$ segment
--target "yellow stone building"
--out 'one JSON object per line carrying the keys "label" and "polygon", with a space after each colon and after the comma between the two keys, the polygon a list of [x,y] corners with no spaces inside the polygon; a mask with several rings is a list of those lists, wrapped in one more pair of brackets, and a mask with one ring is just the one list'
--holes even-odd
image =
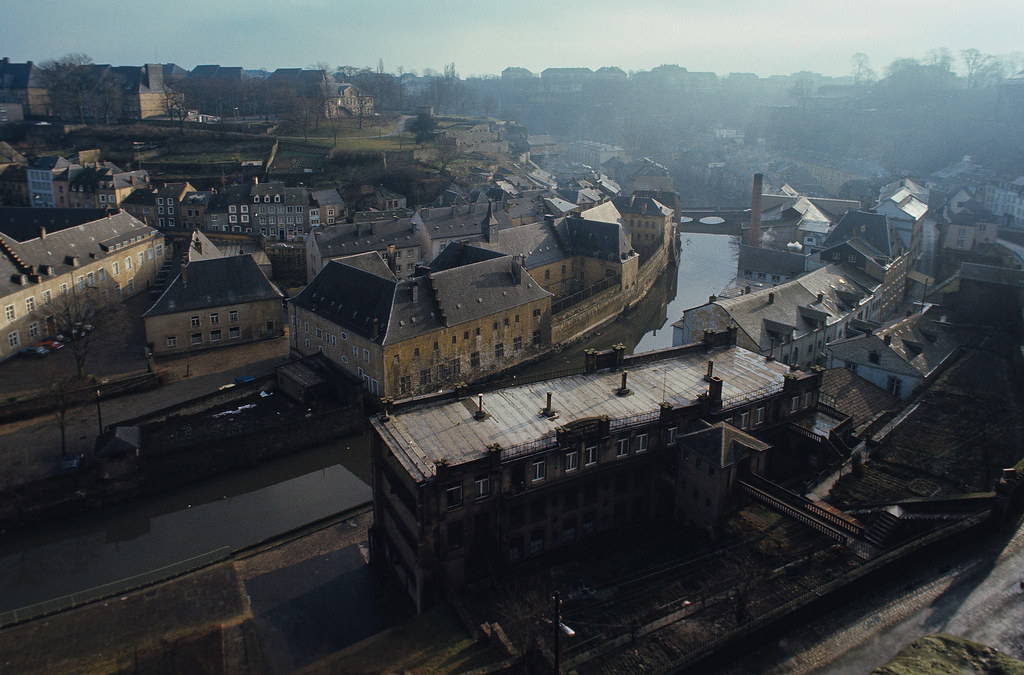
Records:
{"label": "yellow stone building", "polygon": [[377,251],[329,262],[303,291],[290,302],[291,346],[293,353],[303,356],[319,352],[362,380],[371,395],[399,398],[445,389],[518,364],[551,345],[551,296],[513,257],[498,253],[466,247],[471,252],[463,256],[453,256],[410,279],[399,279]]}

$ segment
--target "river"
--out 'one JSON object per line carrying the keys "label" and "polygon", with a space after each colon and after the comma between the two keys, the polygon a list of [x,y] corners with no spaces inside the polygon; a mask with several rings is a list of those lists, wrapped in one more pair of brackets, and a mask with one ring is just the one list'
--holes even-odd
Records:
{"label": "river", "polygon": [[[170,493],[92,512],[32,531],[0,534],[0,611],[13,609],[142,573],[227,546],[236,551],[370,500],[368,437],[359,435]],[[645,299],[626,316],[534,367],[538,372],[583,364],[583,349],[625,344],[629,353],[671,347],[672,325],[687,308],[700,305],[727,285],[735,275],[738,250],[737,237],[708,234],[682,234],[680,264],[668,268]]]}

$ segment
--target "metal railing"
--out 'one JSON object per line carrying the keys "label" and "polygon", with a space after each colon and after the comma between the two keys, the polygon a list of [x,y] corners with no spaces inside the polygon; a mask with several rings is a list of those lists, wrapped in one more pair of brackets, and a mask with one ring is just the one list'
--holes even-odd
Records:
{"label": "metal railing", "polygon": [[166,580],[227,559],[231,556],[231,547],[224,546],[212,551],[179,561],[163,567],[34,604],[0,613],[0,628],[70,609]]}
{"label": "metal railing", "polygon": [[551,310],[552,314],[556,314],[565,310],[615,285],[619,285],[619,276],[606,277],[592,285],[582,290],[559,299],[552,302]]}
{"label": "metal railing", "polygon": [[721,410],[723,411],[740,406],[754,400],[767,398],[782,391],[784,387],[784,383],[774,383],[751,391],[747,391],[732,397],[727,398],[723,398]]}

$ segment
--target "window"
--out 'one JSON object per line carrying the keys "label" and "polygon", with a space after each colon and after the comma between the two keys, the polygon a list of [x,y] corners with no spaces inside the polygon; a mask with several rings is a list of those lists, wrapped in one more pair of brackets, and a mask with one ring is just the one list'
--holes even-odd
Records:
{"label": "window", "polygon": [[209,337],[211,342],[217,342],[221,341],[222,334],[220,329],[210,330]]}
{"label": "window", "polygon": [[417,347],[415,348],[414,349],[414,355],[413,353],[414,358],[418,358],[420,355],[420,351],[418,347]]}
{"label": "window", "polygon": [[15,306],[13,304],[5,306],[5,319],[9,322],[14,321],[16,318]]}
{"label": "window", "polygon": [[749,411],[745,411],[740,414],[739,419],[739,427],[744,430],[749,428]]}
{"label": "window", "polygon": [[229,339],[240,339],[240,327],[231,327],[229,330]]}
{"label": "window", "polygon": [[598,446],[586,446],[584,453],[584,462],[586,466],[588,466],[597,463],[598,459]]}
{"label": "window", "polygon": [[535,460],[532,464],[532,481],[542,481],[546,476],[546,462],[543,458],[539,460]]}
{"label": "window", "polygon": [[513,341],[513,353],[518,353],[522,348],[522,337],[515,337]]}
{"label": "window", "polygon": [[538,344],[541,343],[541,331],[536,329],[533,333],[533,335],[532,339],[534,344]]}
{"label": "window", "polygon": [[76,289],[79,291],[84,291],[86,287],[86,282],[84,276],[79,276],[76,281]]}
{"label": "window", "polygon": [[579,458],[578,456],[579,452],[574,450],[566,453],[565,458],[565,471],[567,472],[576,470],[578,467]]}
{"label": "window", "polygon": [[667,431],[667,442],[666,440],[668,446],[675,446],[677,439],[677,435],[678,431],[677,427],[670,427]]}
{"label": "window", "polygon": [[757,425],[763,424],[765,416],[765,407],[760,407],[755,410],[754,424]]}
{"label": "window", "polygon": [[471,368],[478,368],[480,365],[480,356],[479,352],[472,352],[470,356],[471,362]]}
{"label": "window", "polygon": [[406,375],[400,378],[400,393],[409,393],[411,390],[411,376]]}
{"label": "window", "polygon": [[30,338],[39,337],[39,322],[31,322],[28,328],[28,333]]}
{"label": "window", "polygon": [[456,508],[462,506],[463,502],[463,490],[461,485],[455,485],[450,487],[446,491],[446,505],[448,509]]}
{"label": "window", "polygon": [[211,313],[209,316],[209,320],[211,325],[217,325],[219,322],[219,313]]}
{"label": "window", "polygon": [[629,437],[626,437],[618,439],[617,444],[616,457],[623,457],[628,455],[629,441]]}
{"label": "window", "polygon": [[145,252],[139,252],[138,255],[138,267],[142,267],[145,261]]}
{"label": "window", "polygon": [[132,261],[131,257],[125,257],[124,262],[125,270],[127,271],[132,269]]}
{"label": "window", "polygon": [[367,363],[369,362],[370,358],[370,354],[369,350],[364,348],[363,351],[363,361]]}
{"label": "window", "polygon": [[796,412],[799,408],[799,399],[800,399],[799,395],[796,395],[791,398],[791,403],[790,408],[791,412]]}
{"label": "window", "polygon": [[637,453],[641,453],[647,451],[648,447],[648,434],[639,434],[637,437],[638,442]]}
{"label": "window", "polygon": [[200,327],[201,324],[199,315],[192,315],[190,320],[191,322],[191,326],[194,327]]}
{"label": "window", "polygon": [[431,374],[429,369],[422,369],[420,372],[419,381],[420,387],[430,385],[431,381]]}
{"label": "window", "polygon": [[42,303],[45,305],[51,302],[52,297],[50,289],[42,290]]}
{"label": "window", "polygon": [[20,340],[18,331],[13,331],[8,334],[8,341],[9,347],[13,348],[17,348],[20,344]]}
{"label": "window", "polygon": [[230,311],[229,312],[229,321],[233,323],[238,321],[238,311],[236,310],[232,310]]}
{"label": "window", "polygon": [[168,336],[166,339],[166,346],[169,348],[176,348],[176,336]]}
{"label": "window", "polygon": [[476,499],[486,499],[489,495],[489,478],[486,474],[482,476],[477,476],[474,481],[474,490]]}
{"label": "window", "polygon": [[503,343],[497,343],[494,348],[495,354],[495,358],[498,359],[502,358],[504,355],[504,348]]}
{"label": "window", "polygon": [[26,313],[32,313],[35,309],[35,297],[28,297],[25,301],[26,309]]}
{"label": "window", "polygon": [[115,261],[112,264],[112,272],[115,276],[120,274],[119,273],[119,263]]}

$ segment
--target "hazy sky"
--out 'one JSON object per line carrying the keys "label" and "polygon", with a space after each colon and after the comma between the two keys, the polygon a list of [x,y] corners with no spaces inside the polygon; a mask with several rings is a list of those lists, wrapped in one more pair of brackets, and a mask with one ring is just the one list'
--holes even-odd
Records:
{"label": "hazy sky", "polygon": [[439,0],[197,0],[110,2],[75,0],[1,0],[0,56],[39,62],[69,53],[84,53],[100,64],[135,65],[147,62],[174,62],[186,68],[212,63],[252,68],[307,67],[318,63],[375,67],[381,57],[388,72],[436,70],[453,61],[460,76],[498,74],[506,66],[521,66],[538,73],[546,67],[597,67],[615,65],[627,70],[646,70],[661,64],[677,64],[692,71],[753,72],[763,76],[809,70],[829,75],[849,75],[852,54],[864,51],[879,74],[894,58],[924,58],[931,49],[948,47],[960,68],[959,51],[971,47],[999,56],[1024,49],[1024,0],[646,0],[639,2],[596,0]]}

